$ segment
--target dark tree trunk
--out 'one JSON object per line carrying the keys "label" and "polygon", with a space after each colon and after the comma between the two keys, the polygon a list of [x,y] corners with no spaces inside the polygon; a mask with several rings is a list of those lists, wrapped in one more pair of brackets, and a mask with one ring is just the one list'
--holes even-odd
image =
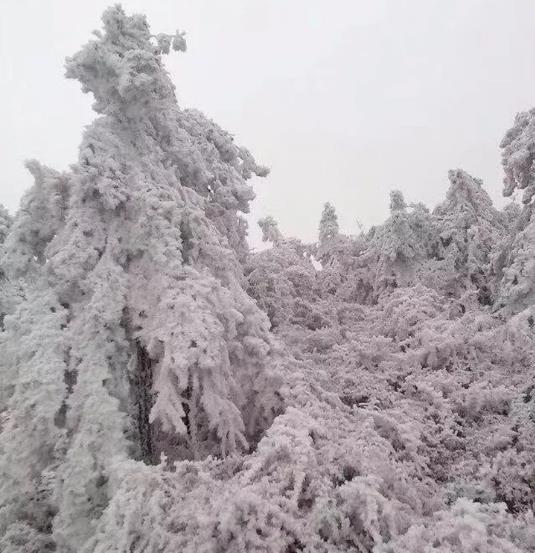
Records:
{"label": "dark tree trunk", "polygon": [[133,398],[136,412],[138,436],[141,453],[143,460],[147,463],[151,464],[156,463],[151,425],[149,421],[150,412],[153,404],[152,395],[152,361],[144,347],[137,343],[136,348],[137,361],[136,368],[133,378]]}

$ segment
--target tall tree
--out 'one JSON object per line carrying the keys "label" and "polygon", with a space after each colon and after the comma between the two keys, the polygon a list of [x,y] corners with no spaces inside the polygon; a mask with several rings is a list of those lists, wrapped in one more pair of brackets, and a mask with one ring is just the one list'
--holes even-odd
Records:
{"label": "tall tree", "polygon": [[509,257],[503,270],[503,275],[499,285],[495,308],[500,309],[509,314],[517,313],[535,304],[535,222],[531,221],[526,228],[519,232],[512,243]]}
{"label": "tall tree", "polygon": [[322,245],[336,237],[339,232],[338,218],[334,207],[331,203],[327,202],[324,206],[321,217],[319,227],[319,241]]}
{"label": "tall tree", "polygon": [[496,249],[508,233],[509,224],[505,216],[492,205],[492,200],[484,188],[481,180],[473,177],[461,169],[449,171],[450,186],[447,192],[446,199],[435,209],[433,214],[436,220],[439,236],[437,252],[442,261],[443,289],[457,297],[469,289],[476,290],[481,304],[488,305],[493,303],[496,283],[493,261]]}
{"label": "tall tree", "polygon": [[505,174],[503,196],[510,196],[517,190],[523,190],[522,203],[530,204],[535,193],[535,174],[534,170],[535,154],[535,108],[525,112],[521,112],[516,115],[513,126],[506,133],[500,145],[502,149],[502,162]]}
{"label": "tall tree", "polygon": [[6,239],[10,227],[12,223],[12,218],[7,210],[4,206],[0,204],[0,247]]}
{"label": "tall tree", "polygon": [[282,242],[284,238],[278,227],[278,222],[271,216],[267,216],[258,220],[258,224],[262,232],[262,239],[264,242],[268,241],[275,245],[276,245]]}
{"label": "tall tree", "polygon": [[[61,551],[79,551],[91,533],[91,522],[100,516],[112,492],[109,484],[116,461],[132,456],[155,462],[162,453],[176,459],[232,453],[253,443],[272,415],[273,401],[269,394],[271,340],[268,319],[243,290],[242,258],[245,250],[245,225],[238,213],[246,211],[254,194],[246,181],[254,174],[266,174],[247,151],[234,145],[232,137],[197,111],[183,111],[177,106],[173,86],[162,64],[162,53],[186,48],[182,34],[152,36],[144,16],[127,16],[118,5],[103,13],[104,30],[66,62],[67,77],[78,79],[95,100],[93,107],[100,116],[84,133],[77,164],[65,176],[31,163],[30,168],[36,180],[31,205],[47,206],[37,220],[24,210],[15,223],[19,245],[9,270],[14,274],[33,262],[36,275],[25,301],[8,323],[13,343],[23,351],[17,358],[17,389],[10,404],[0,450],[5,490],[0,501],[9,514],[2,520],[13,529],[23,515],[13,503],[29,505],[46,473],[53,514],[53,538]],[[33,423],[29,425],[30,408],[48,388],[38,383],[26,386],[27,379],[51,383],[54,389]],[[13,448],[8,445],[16,430],[20,444],[32,445],[22,456],[16,474],[6,468],[13,462]],[[64,192],[45,199],[38,195],[54,187]],[[40,345],[24,350],[23,335]],[[26,495],[14,498],[23,481]],[[41,334],[50,334],[50,339],[40,342]],[[44,522],[33,529],[47,531]]]}
{"label": "tall tree", "polygon": [[498,296],[496,302],[495,307],[509,313],[514,313],[520,311],[533,304],[535,296],[535,287],[533,281],[535,270],[533,258],[533,238],[535,234],[535,222],[533,218],[533,208],[532,201],[535,191],[535,108],[528,111],[518,113],[515,118],[513,126],[507,131],[500,145],[502,149],[502,162],[505,174],[504,181],[503,196],[510,196],[517,190],[523,190],[522,201],[524,207],[523,211],[516,219],[515,231],[510,241],[507,245],[507,250],[502,256],[503,276],[499,284]]}
{"label": "tall tree", "polygon": [[366,256],[367,262],[374,270],[373,285],[376,296],[383,291],[406,285],[412,282],[416,273],[420,267],[427,259],[433,232],[432,225],[427,210],[420,204],[409,210],[401,191],[393,190],[390,195],[390,216],[384,224],[373,230]]}
{"label": "tall tree", "polygon": [[4,318],[9,309],[10,299],[11,294],[8,276],[5,273],[4,264],[5,266],[4,255],[5,255],[3,245],[6,239],[12,224],[12,218],[6,208],[0,204],[0,331],[2,331],[4,327]]}

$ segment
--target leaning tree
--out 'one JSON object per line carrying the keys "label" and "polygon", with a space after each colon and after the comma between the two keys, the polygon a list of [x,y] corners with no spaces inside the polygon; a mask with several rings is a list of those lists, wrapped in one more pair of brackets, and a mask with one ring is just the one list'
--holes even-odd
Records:
{"label": "leaning tree", "polygon": [[33,162],[28,165],[36,180],[15,219],[2,258],[7,279],[24,281],[24,294],[6,318],[2,341],[8,348],[3,367],[9,386],[0,437],[0,536],[32,541],[37,551],[56,546],[62,551],[80,551],[113,492],[111,481],[117,460],[133,458],[154,464],[162,455],[172,459],[199,459],[250,448],[277,409],[276,377],[270,368],[272,351],[268,319],[244,291],[241,261],[246,256],[246,224],[239,212],[246,212],[254,194],[247,180],[253,175],[266,175],[247,150],[234,145],[232,137],[198,111],[180,109],[161,57],[171,49],[186,50],[183,34],[152,36],[144,16],[127,16],[118,5],[103,13],[103,30],[66,62],[66,74],[94,96],[98,117],[84,132],[78,160],[68,173],[59,173]]}

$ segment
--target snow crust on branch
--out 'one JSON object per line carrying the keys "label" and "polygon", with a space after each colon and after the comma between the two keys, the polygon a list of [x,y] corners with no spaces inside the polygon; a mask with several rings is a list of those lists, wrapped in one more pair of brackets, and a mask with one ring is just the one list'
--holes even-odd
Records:
{"label": "snow crust on branch", "polygon": [[450,171],[447,198],[434,209],[406,201],[400,191],[391,192],[388,220],[354,237],[341,232],[334,205],[325,203],[315,244],[284,236],[271,216],[258,221],[270,249],[249,252],[244,218],[255,195],[249,179],[269,173],[233,137],[199,111],[180,109],[161,57],[172,50],[186,51],[184,33],[152,35],[144,16],[129,16],[117,5],[103,14],[103,30],[66,62],[67,74],[94,96],[98,117],[84,132],[77,162],[64,174],[29,160],[34,182],[13,218],[0,206],[0,551],[8,553],[254,553],[408,553],[449,552],[521,553],[535,550],[535,365],[534,222],[532,218],[532,112],[520,115],[502,143],[507,194],[525,189],[524,208],[515,203],[500,211],[494,207],[480,180],[460,169]]}

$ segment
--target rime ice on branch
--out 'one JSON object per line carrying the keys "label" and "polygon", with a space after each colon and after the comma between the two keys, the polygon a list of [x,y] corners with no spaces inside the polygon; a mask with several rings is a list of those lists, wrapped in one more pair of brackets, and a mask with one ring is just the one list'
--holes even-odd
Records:
{"label": "rime ice on branch", "polygon": [[[113,491],[108,483],[114,472],[113,463],[133,455],[154,463],[162,452],[172,459],[197,458],[249,449],[273,417],[275,381],[269,369],[272,348],[268,319],[242,289],[243,275],[239,259],[246,257],[246,225],[239,213],[246,212],[254,195],[247,181],[253,174],[265,175],[267,170],[257,165],[248,151],[235,145],[231,136],[199,112],[180,110],[161,56],[171,49],[186,50],[183,34],[152,36],[144,16],[127,16],[118,5],[103,13],[103,31],[66,62],[67,77],[80,80],[83,90],[95,96],[94,110],[102,115],[84,131],[78,162],[66,176],[32,163],[29,167],[37,181],[27,198],[31,210],[18,212],[7,254],[13,260],[6,269],[12,276],[33,270],[35,284],[17,314],[7,321],[6,332],[21,348],[24,340],[44,333],[51,336],[39,344],[39,365],[27,365],[23,354],[15,357],[21,371],[38,372],[42,381],[54,380],[54,394],[34,414],[40,426],[16,422],[28,416],[28,401],[22,401],[17,387],[10,401],[10,422],[1,439],[32,443],[33,456],[14,462],[9,444],[1,443],[3,492],[0,499],[4,526],[21,518],[41,493],[53,513],[53,538],[62,550],[80,551]],[[24,480],[27,494],[11,494]],[[47,491],[38,488],[46,473]],[[36,532],[48,524],[45,515]],[[47,318],[37,314],[50,308]]]}
{"label": "rime ice on branch", "polygon": [[[250,255],[245,239],[246,226],[242,216],[254,196],[248,178],[267,173],[231,136],[196,110],[180,110],[161,57],[172,49],[185,50],[184,34],[152,36],[145,20],[114,7],[104,12],[104,29],[67,62],[67,73],[93,95],[99,118],[85,131],[76,166],[62,174],[32,161],[27,165],[35,180],[13,221],[0,209],[0,538],[1,553],[257,553],[397,553],[452,552],[519,553],[535,550],[534,498],[535,484],[535,250],[531,206],[496,211],[479,180],[460,170],[451,171],[447,199],[432,212],[421,204],[407,204],[400,192],[392,192],[387,222],[355,237],[341,235],[333,206],[325,204],[317,245],[282,236],[271,216],[259,222],[272,248]],[[506,171],[531,200],[531,114],[506,139]]]}

